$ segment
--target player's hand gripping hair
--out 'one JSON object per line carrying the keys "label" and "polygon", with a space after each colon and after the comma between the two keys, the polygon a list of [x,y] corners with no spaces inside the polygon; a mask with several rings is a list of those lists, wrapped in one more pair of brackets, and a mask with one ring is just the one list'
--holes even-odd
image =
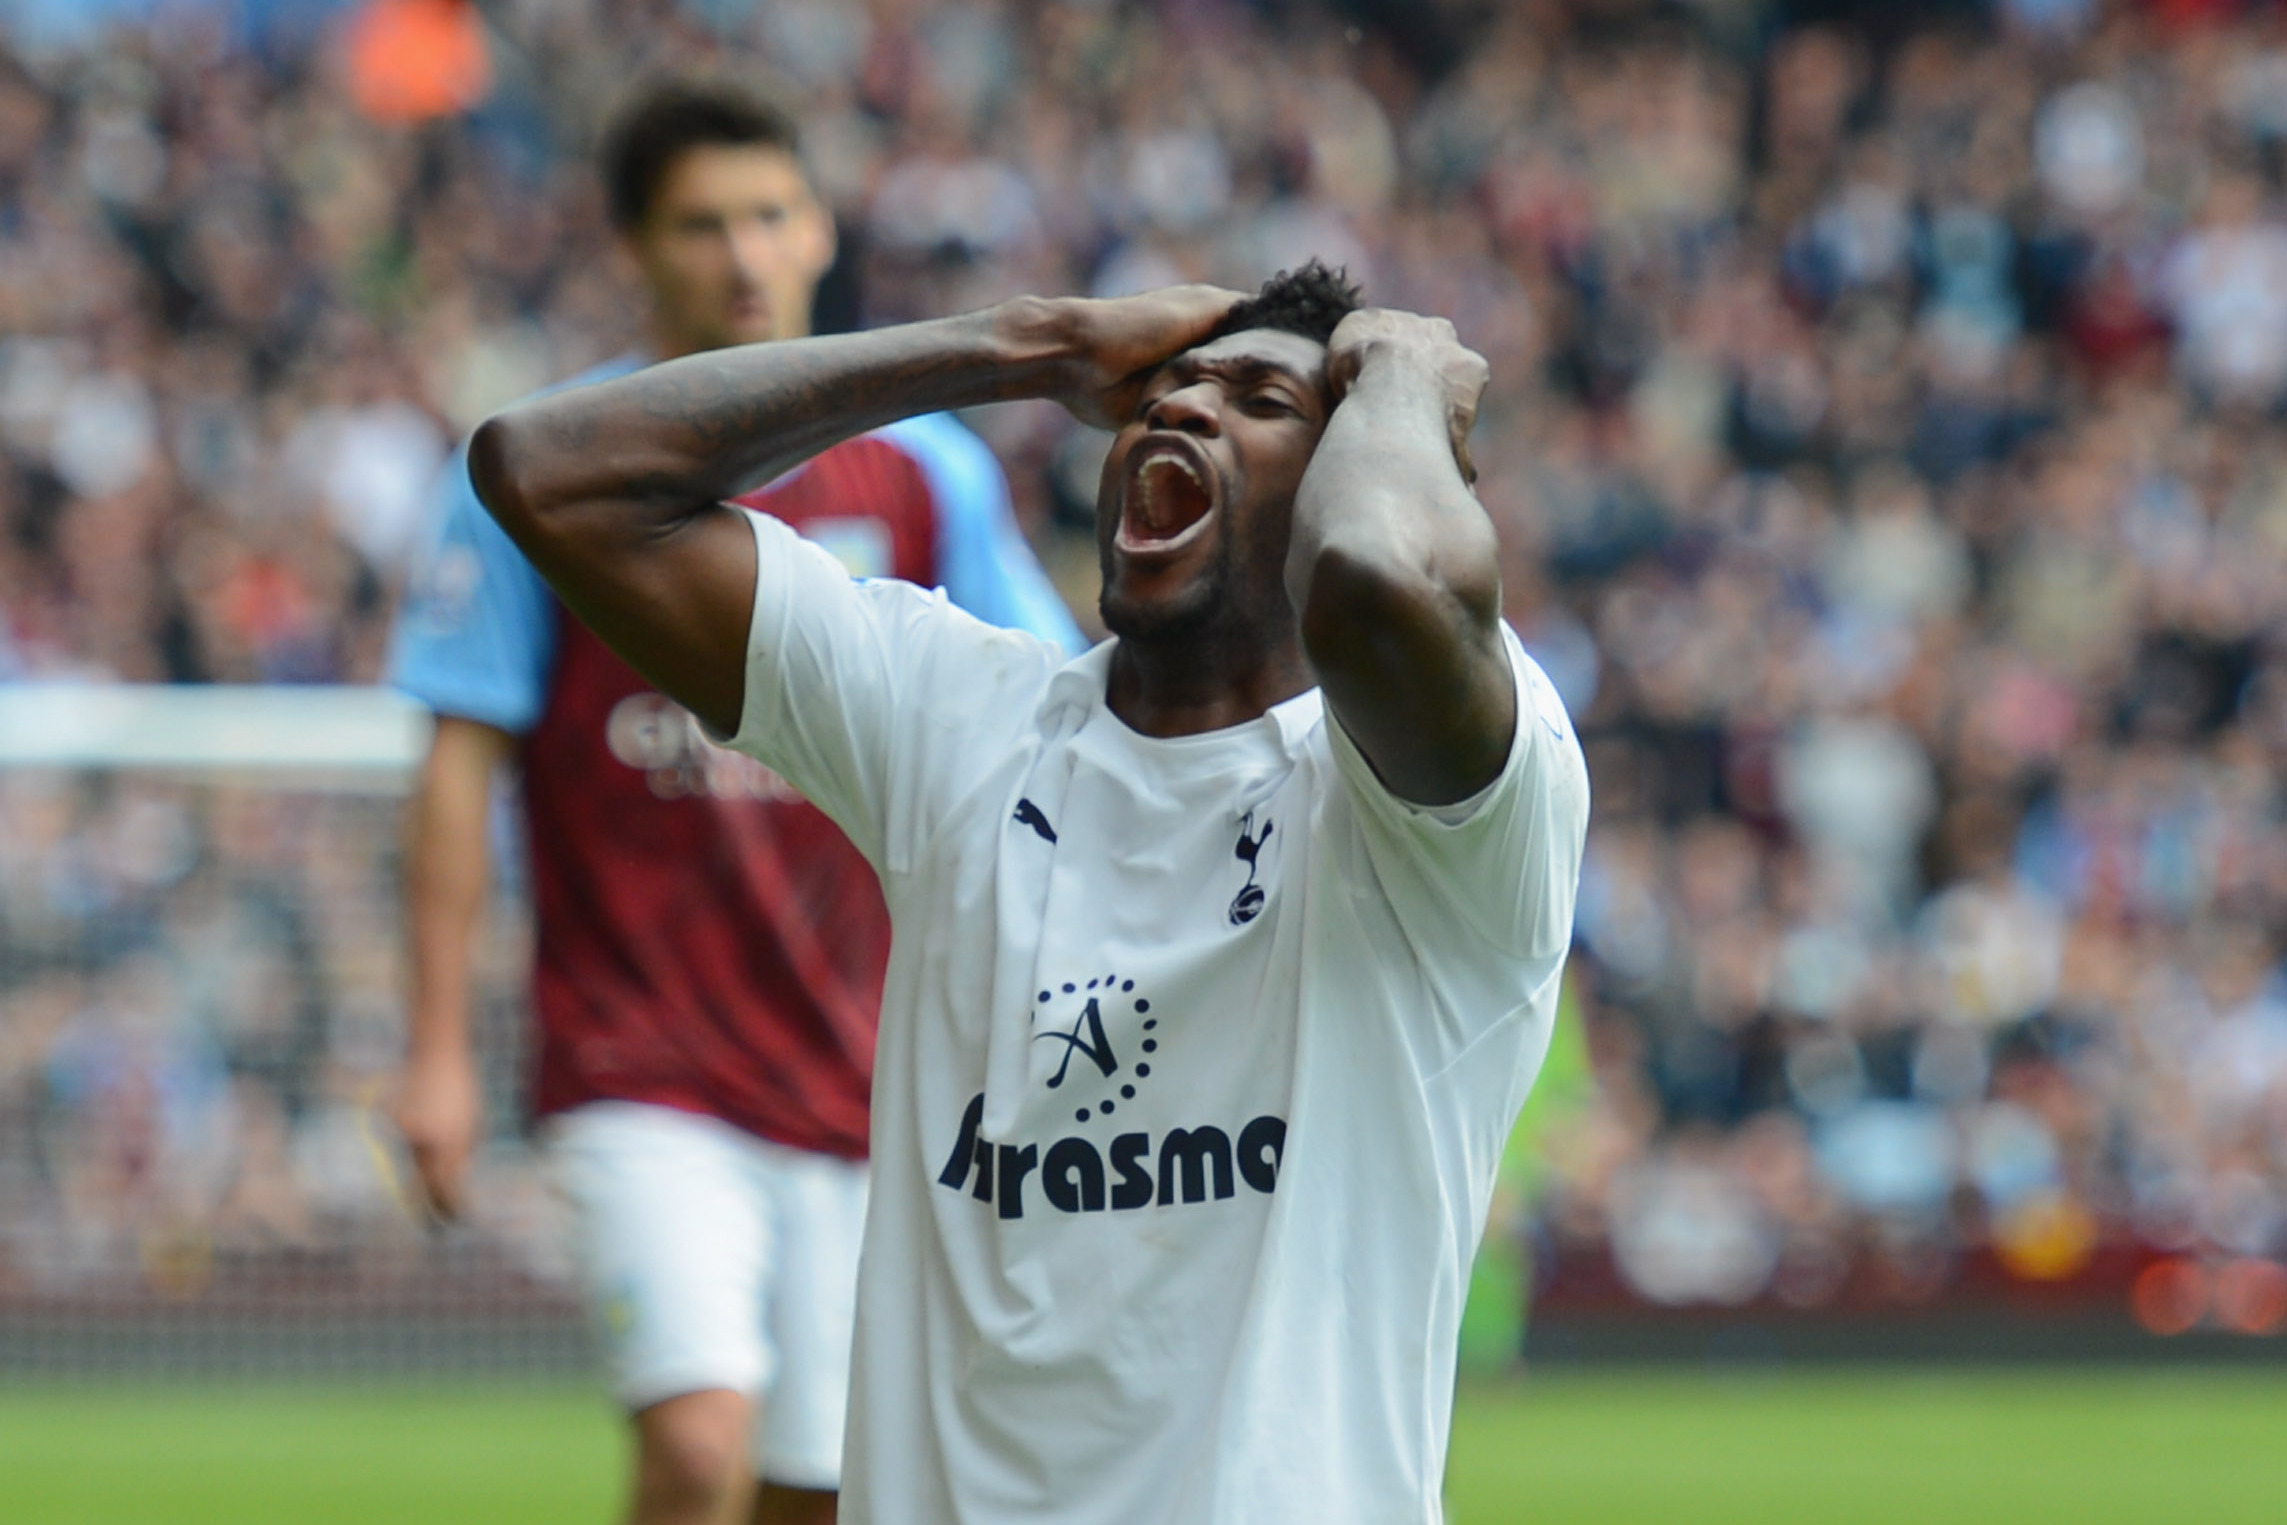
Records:
{"label": "player's hand gripping hair", "polygon": [[721,506],[843,440],[914,414],[1020,398],[1052,398],[1089,422],[1114,423],[1130,414],[1148,371],[1208,335],[1238,297],[1210,287],[1180,287],[1112,301],[1019,299],[983,312],[891,329],[718,350],[669,362],[628,377],[527,402],[489,420],[474,434],[469,458],[473,484],[487,507],[574,611],[650,680],[721,733],[735,732],[740,718],[755,572],[753,536],[736,512]]}
{"label": "player's hand gripping hair", "polygon": [[1489,375],[1485,360],[1459,343],[1449,322],[1389,310],[1361,309],[1343,320],[1329,343],[1329,383],[1338,403],[1297,491],[1286,578],[1311,665],[1331,706],[1387,786],[1404,799],[1433,805],[1465,800],[1494,781],[1506,762],[1517,722],[1515,684],[1499,633],[1500,590],[1494,529],[1474,495],[1466,439]]}

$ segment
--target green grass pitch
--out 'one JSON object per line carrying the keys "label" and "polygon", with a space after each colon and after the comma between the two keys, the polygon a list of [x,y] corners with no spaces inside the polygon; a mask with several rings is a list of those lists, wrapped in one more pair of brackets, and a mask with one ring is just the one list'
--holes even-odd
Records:
{"label": "green grass pitch", "polygon": [[[1451,1525],[1638,1525],[1643,1522],[2032,1525],[2185,1520],[2211,1525],[2287,1521],[2287,1376],[2133,1372],[1714,1375],[1553,1375],[1463,1397],[1448,1486]],[[581,1390],[500,1388],[450,1390],[19,1386],[0,1394],[0,1522],[10,1525],[606,1525],[615,1518],[623,1442],[601,1398]]]}

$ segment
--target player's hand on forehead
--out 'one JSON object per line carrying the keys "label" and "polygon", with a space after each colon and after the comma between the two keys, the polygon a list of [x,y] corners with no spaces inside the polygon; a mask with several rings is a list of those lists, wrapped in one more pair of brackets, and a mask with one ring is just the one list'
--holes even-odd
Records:
{"label": "player's hand on forehead", "polygon": [[1484,358],[1461,343],[1450,320],[1391,309],[1363,308],[1348,315],[1335,330],[1328,345],[1328,381],[1337,402],[1347,397],[1368,365],[1401,367],[1433,378],[1444,393],[1450,437],[1464,478],[1473,484],[1477,475],[1466,444],[1491,373]]}
{"label": "player's hand on forehead", "polygon": [[1063,369],[1052,395],[1083,422],[1109,429],[1121,428],[1134,414],[1149,376],[1168,359],[1205,341],[1242,297],[1240,293],[1208,285],[1185,285],[1114,299],[1075,299],[1054,304],[1062,328]]}

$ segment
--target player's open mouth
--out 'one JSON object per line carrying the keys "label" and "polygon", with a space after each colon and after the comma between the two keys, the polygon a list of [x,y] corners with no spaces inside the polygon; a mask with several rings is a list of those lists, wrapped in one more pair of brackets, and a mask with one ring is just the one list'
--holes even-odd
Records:
{"label": "player's open mouth", "polygon": [[1130,461],[1116,541],[1125,555],[1165,556],[1180,551],[1203,534],[1214,513],[1216,480],[1211,466],[1197,446],[1182,436],[1153,441],[1140,447]]}

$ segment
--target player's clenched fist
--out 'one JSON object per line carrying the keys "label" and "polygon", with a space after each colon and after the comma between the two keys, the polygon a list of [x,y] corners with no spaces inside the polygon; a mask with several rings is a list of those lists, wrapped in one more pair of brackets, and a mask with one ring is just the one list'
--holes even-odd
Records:
{"label": "player's clenched fist", "polygon": [[1369,367],[1394,367],[1432,380],[1442,393],[1451,441],[1464,478],[1474,483],[1476,472],[1466,444],[1491,372],[1483,356],[1461,344],[1450,321],[1392,309],[1362,309],[1348,315],[1336,329],[1328,345],[1328,378],[1337,401],[1347,396]]}
{"label": "player's clenched fist", "polygon": [[1238,293],[1209,285],[1185,285],[1114,299],[1064,299],[1026,305],[1057,356],[1058,374],[1049,394],[1084,422],[1113,430],[1133,416],[1146,377],[1165,360],[1206,340],[1241,298]]}

